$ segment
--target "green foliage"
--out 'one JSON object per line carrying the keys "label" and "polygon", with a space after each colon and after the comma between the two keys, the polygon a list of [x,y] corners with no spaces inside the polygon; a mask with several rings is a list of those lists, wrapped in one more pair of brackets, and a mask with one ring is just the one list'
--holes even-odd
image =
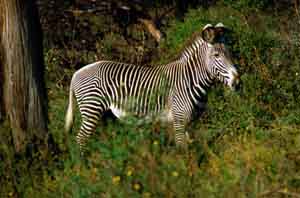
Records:
{"label": "green foliage", "polygon": [[233,0],[225,0],[223,1],[225,5],[231,6],[231,7],[240,11],[243,11],[251,9],[251,10],[253,9],[257,10],[265,8],[271,5],[272,5],[273,1],[271,0],[241,0],[237,1]]}
{"label": "green foliage", "polygon": [[[6,144],[0,144],[0,154],[7,159],[6,163],[0,163],[0,182],[7,184],[0,187],[0,197],[14,196],[17,192],[25,197],[88,197],[287,197],[300,194],[300,112],[299,29],[292,24],[296,24],[296,18],[283,18],[274,14],[261,11],[269,1],[250,1],[246,0],[236,1],[227,0],[207,9],[191,9],[183,22],[172,20],[166,31],[166,38],[160,45],[159,54],[163,54],[157,62],[164,63],[176,56],[184,46],[185,41],[195,32],[200,31],[205,24],[222,22],[231,29],[227,41],[241,74],[242,88],[237,92],[232,92],[217,84],[209,94],[207,111],[189,130],[194,141],[186,153],[176,152],[170,130],[156,123],[150,124],[141,124],[134,118],[129,118],[125,123],[108,121],[100,127],[89,143],[86,155],[81,158],[75,140],[75,133],[79,130],[80,118],[77,111],[72,134],[63,133],[64,116],[68,95],[67,86],[63,82],[70,77],[74,70],[72,65],[67,69],[56,70],[54,58],[60,54],[55,48],[47,49],[45,60],[48,68],[49,120],[49,130],[62,153],[36,160],[15,159]],[[105,35],[105,39],[97,41],[96,50],[109,55],[116,43],[126,43],[120,35],[113,33]],[[14,174],[18,174],[17,189],[13,187]],[[133,47],[126,51],[132,54]],[[291,29],[282,26],[286,23]]]}

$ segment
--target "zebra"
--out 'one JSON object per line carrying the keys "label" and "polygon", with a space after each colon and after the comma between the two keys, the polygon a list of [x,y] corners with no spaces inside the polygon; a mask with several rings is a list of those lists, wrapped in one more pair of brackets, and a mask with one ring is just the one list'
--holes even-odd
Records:
{"label": "zebra", "polygon": [[239,83],[239,75],[236,68],[232,62],[230,54],[225,46],[223,33],[228,29],[221,22],[214,26],[210,24],[205,25],[201,32],[193,39],[192,43],[183,50],[180,57],[168,64],[155,66],[139,66],[131,64],[103,60],[85,66],[74,73],[71,82],[69,92],[69,102],[66,115],[65,128],[67,132],[72,129],[74,98],[75,95],[81,116],[81,124],[80,129],[76,136],[76,140],[82,150],[90,135],[94,133],[97,125],[105,112],[110,110],[117,118],[121,119],[129,115],[134,115],[140,118],[158,116],[168,123],[172,124],[175,138],[175,144],[181,148],[186,146],[188,142],[188,133],[185,131],[186,127],[205,106],[208,88],[216,81],[223,83],[232,89]]}

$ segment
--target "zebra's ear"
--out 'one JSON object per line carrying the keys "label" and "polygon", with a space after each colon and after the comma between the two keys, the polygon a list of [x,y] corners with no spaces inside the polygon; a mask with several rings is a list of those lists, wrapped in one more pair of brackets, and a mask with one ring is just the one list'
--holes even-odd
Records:
{"label": "zebra's ear", "polygon": [[215,32],[216,36],[220,37],[224,35],[224,34],[228,29],[223,23],[219,22],[219,23],[215,25]]}
{"label": "zebra's ear", "polygon": [[213,41],[215,37],[215,27],[213,25],[209,24],[207,24],[207,26],[206,24],[202,30],[202,38],[206,41],[210,43],[213,42]]}

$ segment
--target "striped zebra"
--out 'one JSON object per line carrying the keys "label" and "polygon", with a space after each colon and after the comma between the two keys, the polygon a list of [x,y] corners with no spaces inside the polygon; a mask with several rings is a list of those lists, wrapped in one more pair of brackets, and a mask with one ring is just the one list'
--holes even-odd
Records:
{"label": "striped zebra", "polygon": [[138,117],[159,117],[163,120],[173,124],[176,145],[186,147],[188,138],[185,128],[188,123],[202,110],[206,102],[206,94],[208,89],[215,81],[219,81],[233,89],[239,80],[237,71],[232,62],[229,54],[223,42],[223,34],[226,29],[222,23],[219,23],[215,26],[208,24],[205,26],[200,34],[196,36],[192,43],[184,49],[180,57],[176,60],[168,64],[150,67],[148,66],[138,66],[130,64],[108,61],[101,61],[90,64],[80,69],[74,73],[71,81],[69,95],[69,103],[66,118],[65,130],[70,131],[72,127],[73,117],[73,98],[76,97],[82,120],[80,129],[76,137],[77,142],[81,148],[84,146],[89,136],[93,134],[99,121],[104,113],[109,110],[119,119],[128,115],[134,115]]}

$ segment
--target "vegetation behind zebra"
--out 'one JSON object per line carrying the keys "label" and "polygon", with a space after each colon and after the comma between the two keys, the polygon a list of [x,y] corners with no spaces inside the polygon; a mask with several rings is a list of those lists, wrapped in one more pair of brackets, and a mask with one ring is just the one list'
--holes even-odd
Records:
{"label": "vegetation behind zebra", "polygon": [[[268,5],[272,1],[255,1],[241,0],[234,4],[232,0],[224,0],[208,8],[189,9],[183,21],[170,18],[162,30],[166,35],[157,48],[150,53],[150,49],[153,44],[141,45],[135,48],[126,44],[125,39],[116,31],[106,35],[104,40],[96,41],[95,51],[78,50],[77,43],[67,50],[52,44],[46,39],[45,59],[47,66],[47,80],[49,100],[49,129],[59,148],[53,148],[54,157],[45,160],[42,154],[32,159],[16,159],[10,155],[10,150],[2,144],[0,148],[5,157],[0,164],[0,197],[13,197],[16,190],[26,197],[173,197],[296,197],[300,194],[300,76],[300,36],[299,13],[297,7],[282,10]],[[168,130],[155,123],[149,124],[138,124],[134,117],[124,124],[108,119],[95,138],[89,145],[86,160],[79,158],[79,151],[75,145],[74,133],[62,134],[68,89],[68,83],[75,69],[95,60],[98,53],[105,58],[129,62],[145,62],[158,56],[159,60],[153,64],[167,63],[184,48],[186,40],[208,23],[214,24],[221,21],[232,30],[229,36],[228,42],[241,74],[242,87],[238,93],[226,91],[222,86],[216,86],[208,95],[208,107],[201,120],[191,127],[190,134],[194,140],[187,154],[178,154],[169,142]],[[130,33],[141,41],[147,42],[148,37],[135,30]],[[97,31],[104,27],[101,21],[89,23]],[[18,172],[18,181],[14,181],[9,172]],[[13,182],[18,182],[18,189],[13,188]],[[79,127],[79,122],[75,122],[75,132]],[[5,126],[0,126],[1,132],[6,131]],[[66,62],[74,63],[66,66]],[[77,120],[81,120],[76,112]],[[92,16],[89,20],[96,20]]]}

